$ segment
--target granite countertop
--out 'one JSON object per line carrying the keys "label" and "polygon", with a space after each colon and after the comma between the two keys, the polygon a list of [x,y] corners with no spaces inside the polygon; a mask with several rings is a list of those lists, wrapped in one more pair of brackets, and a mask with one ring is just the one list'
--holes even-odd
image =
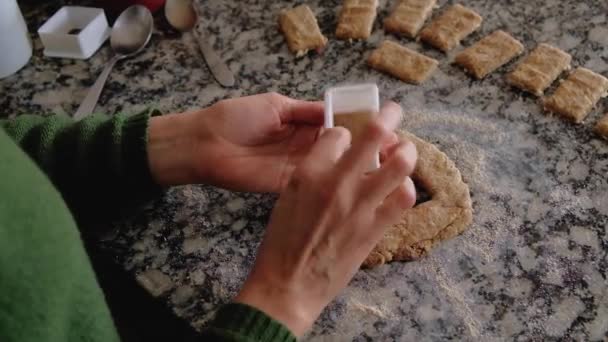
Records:
{"label": "granite countertop", "polygon": [[[373,36],[366,42],[336,42],[333,33],[339,0],[309,0],[330,43],[324,54],[295,59],[277,31],[276,18],[280,9],[296,4],[290,1],[243,1],[207,0],[201,2],[202,22],[200,29],[237,74],[238,84],[234,89],[224,89],[215,84],[192,41],[159,27],[147,49],[136,57],[117,65],[100,100],[99,112],[134,111],[152,103],[165,112],[175,112],[208,105],[222,98],[272,91],[300,98],[320,99],[326,87],[340,83],[368,81],[379,84],[382,98],[400,102],[407,112],[403,127],[434,143],[456,162],[471,190],[475,213],[471,228],[458,237],[439,246],[429,256],[415,262],[396,263],[358,272],[349,287],[326,309],[305,340],[313,341],[500,340],[606,340],[608,336],[608,232],[608,143],[591,134],[593,124],[608,107],[605,99],[582,125],[574,125],[543,114],[538,100],[506,86],[503,76],[512,64],[481,81],[474,81],[448,62],[453,58],[407,39],[397,40],[440,61],[439,70],[422,86],[408,85],[369,69],[362,60],[385,37],[378,19]],[[234,193],[205,186],[186,186],[173,189],[138,216],[121,224],[100,243],[153,294],[159,297],[196,328],[203,328],[213,311],[233,297],[250,268],[274,199],[271,195]],[[572,54],[574,64],[608,75],[608,3],[603,0],[562,0],[498,1],[463,0],[485,18],[481,30],[464,41],[465,46],[500,27],[522,41],[528,51],[540,42],[549,42]],[[28,66],[12,77],[0,81],[0,105],[4,112],[73,113],[110,55],[107,45],[89,61],[42,58],[39,39],[35,39],[35,55]],[[32,32],[53,9],[51,5],[26,14]],[[380,0],[380,18],[385,17],[391,4]]]}

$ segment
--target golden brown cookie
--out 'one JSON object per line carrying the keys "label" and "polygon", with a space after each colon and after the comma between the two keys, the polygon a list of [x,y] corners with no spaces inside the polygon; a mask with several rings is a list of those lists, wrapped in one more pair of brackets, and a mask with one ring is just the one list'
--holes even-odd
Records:
{"label": "golden brown cookie", "polygon": [[389,74],[398,78],[405,82],[415,84],[419,84],[426,80],[436,69],[438,64],[436,60],[416,52],[391,41],[385,40],[381,44],[377,49],[372,52],[367,61],[370,66],[375,69]]}
{"label": "golden brown cookie", "polygon": [[605,113],[603,117],[599,120],[595,126],[594,131],[598,134],[606,138],[608,138],[608,113]]}
{"label": "golden brown cookie", "polygon": [[421,40],[430,45],[444,52],[449,51],[459,44],[461,40],[479,28],[482,22],[482,17],[474,11],[458,4],[450,7],[423,29],[420,33]]}
{"label": "golden brown cookie", "polygon": [[462,67],[477,79],[481,79],[490,73],[507,63],[515,57],[523,52],[524,48],[520,42],[504,31],[498,30],[488,35],[464,50],[457,55],[454,62]]}
{"label": "golden brown cookie", "polygon": [[428,253],[434,245],[444,240],[449,239],[463,232],[472,221],[472,204],[467,184],[463,182],[460,172],[452,161],[442,152],[433,145],[424,141],[409,133],[400,132],[401,139],[409,139],[417,146],[418,160],[412,179],[426,190],[432,198],[428,201],[420,204],[411,209],[404,211],[401,222],[388,229],[383,238],[376,246],[364,263],[363,267],[371,267],[392,261],[402,261],[415,260]]}
{"label": "golden brown cookie", "polygon": [[543,101],[545,110],[559,115],[567,119],[576,123],[581,123],[599,100],[607,95],[608,87],[608,79],[603,76],[585,68],[579,67],[572,72],[559,86],[554,93]]}
{"label": "golden brown cookie", "polygon": [[571,60],[571,55],[559,49],[548,44],[541,43],[521,62],[515,68],[512,72],[507,75],[507,82],[520,89],[531,93],[537,96],[542,96],[545,89],[549,87],[559,76],[561,73],[569,68]]}
{"label": "golden brown cookie", "polygon": [[431,13],[436,4],[436,0],[400,0],[392,12],[384,21],[384,27],[386,31],[402,35],[414,39],[424,23]]}
{"label": "golden brown cookie", "polygon": [[367,39],[371,34],[373,26],[377,13],[378,0],[344,0],[340,14],[336,31],[336,37],[339,39]]}
{"label": "golden brown cookie", "polygon": [[309,50],[313,49],[319,52],[327,45],[327,39],[320,31],[318,24],[314,15],[310,8],[306,5],[302,5],[291,9],[282,11],[279,17],[279,26],[285,37],[290,51],[298,56],[306,54]]}

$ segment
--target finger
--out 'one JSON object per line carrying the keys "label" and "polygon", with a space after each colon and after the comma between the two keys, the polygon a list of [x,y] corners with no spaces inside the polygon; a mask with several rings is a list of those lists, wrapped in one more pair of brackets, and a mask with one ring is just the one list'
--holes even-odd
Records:
{"label": "finger", "polygon": [[401,119],[402,114],[402,110],[400,106],[394,102],[389,101],[382,106],[378,116],[368,124],[362,137],[353,142],[353,150],[349,153],[351,158],[346,158],[345,167],[358,173],[362,168],[367,170],[376,153],[381,151],[380,147],[388,143],[395,141],[396,137],[393,131],[398,125]]}
{"label": "finger", "polygon": [[417,153],[415,145],[409,141],[405,140],[400,143],[388,157],[387,161],[377,170],[369,174],[362,189],[365,195],[365,200],[374,208],[376,207],[401,184],[405,181],[406,177],[411,175],[415,166],[417,158]]}
{"label": "finger", "polygon": [[388,150],[399,142],[398,136],[393,132],[399,125],[402,119],[403,113],[401,106],[396,103],[392,101],[387,101],[382,107],[379,114],[378,119],[385,128],[389,131],[391,131],[391,134],[387,135],[385,139],[381,142],[380,153],[380,161],[383,162],[386,158],[389,153]]}
{"label": "finger", "polygon": [[392,153],[399,145],[399,140],[398,136],[394,133],[391,133],[380,148],[380,162],[383,163]]}
{"label": "finger", "polygon": [[324,121],[324,101],[318,101],[315,102],[309,101],[298,100],[287,98],[280,113],[281,121],[283,124],[295,123],[313,125],[322,125]]}
{"label": "finger", "polygon": [[333,128],[325,129],[321,134],[302,163],[303,168],[318,170],[326,170],[334,167],[338,161],[349,147],[351,142],[351,136],[349,131],[342,127],[335,127]]}
{"label": "finger", "polygon": [[416,191],[415,186],[411,178],[407,177],[405,181],[394,190],[383,202],[381,206],[376,209],[376,226],[385,229],[393,224],[397,223],[403,214],[403,211],[413,207],[416,201]]}
{"label": "finger", "polygon": [[345,178],[349,178],[349,176],[360,176],[369,170],[376,155],[379,151],[380,144],[385,138],[386,135],[390,134],[376,119],[366,125],[364,132],[353,141],[352,146],[346,153],[344,158],[341,160],[339,168]]}
{"label": "finger", "polygon": [[[380,112],[377,118],[379,122],[386,130],[390,131],[394,131],[399,125],[402,119],[403,111],[400,105],[392,101],[388,101],[381,106]],[[390,136],[392,137],[387,137],[388,141],[393,140],[397,136]]]}

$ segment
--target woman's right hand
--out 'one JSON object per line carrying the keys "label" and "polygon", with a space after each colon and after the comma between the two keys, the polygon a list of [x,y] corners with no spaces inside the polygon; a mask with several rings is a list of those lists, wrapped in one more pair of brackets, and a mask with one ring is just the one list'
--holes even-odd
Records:
{"label": "woman's right hand", "polygon": [[265,237],[259,249],[254,267],[235,300],[255,307],[287,326],[297,336],[302,336],[310,327],[324,308],[348,283],[373,248],[381,238],[385,230],[400,219],[403,211],[414,206],[416,197],[414,184],[409,177],[414,169],[417,156],[414,144],[408,141],[399,142],[389,149],[380,168],[370,173],[365,172],[370,160],[398,124],[401,110],[397,104],[391,103],[385,106],[376,120],[369,124],[362,139],[351,146],[351,136],[345,128],[334,128],[325,130],[306,157],[294,172],[287,187],[281,195],[273,211]]}

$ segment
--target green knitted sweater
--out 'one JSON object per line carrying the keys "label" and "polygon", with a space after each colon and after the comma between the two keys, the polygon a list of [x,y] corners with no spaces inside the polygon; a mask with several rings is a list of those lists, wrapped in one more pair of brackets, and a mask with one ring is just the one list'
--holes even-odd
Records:
{"label": "green knitted sweater", "polygon": [[[76,123],[66,116],[20,116],[12,120],[0,120],[0,159],[0,342],[76,341],[105,342],[119,340],[112,318],[83,245],[76,222],[105,220],[114,215],[123,214],[159,194],[161,190],[153,181],[149,170],[146,151],[148,122],[155,113],[147,112],[130,117],[119,115],[109,118],[98,114]],[[252,307],[234,303],[223,307],[205,332],[203,340],[232,341],[294,341],[294,337],[284,326]]]}

